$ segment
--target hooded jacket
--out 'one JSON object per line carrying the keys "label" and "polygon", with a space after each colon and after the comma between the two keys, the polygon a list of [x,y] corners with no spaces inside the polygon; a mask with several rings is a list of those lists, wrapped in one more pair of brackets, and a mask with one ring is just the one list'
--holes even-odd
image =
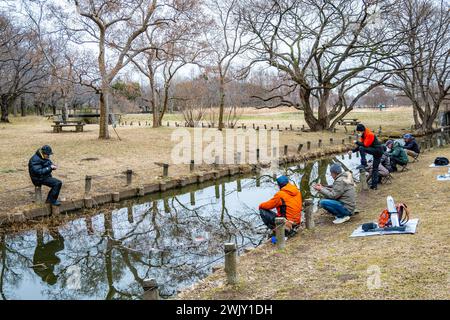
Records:
{"label": "hooded jacket", "polygon": [[396,159],[402,163],[407,163],[408,161],[408,157],[405,151],[402,147],[398,141],[394,141],[392,149],[389,153],[389,157],[394,158]]}
{"label": "hooded jacket", "polygon": [[332,186],[333,187],[323,187],[320,192],[322,194],[328,199],[337,200],[341,202],[347,210],[348,209],[352,214],[354,212],[356,205],[356,193],[353,178],[350,172],[343,172],[337,176]]}
{"label": "hooded jacket", "polygon": [[28,164],[29,174],[33,184],[38,185],[45,179],[52,176],[51,172],[53,171],[51,167],[52,163],[50,159],[46,159],[44,158],[40,149],[38,149],[34,155],[30,159]]}
{"label": "hooded jacket", "polygon": [[300,192],[298,188],[292,184],[288,183],[283,187],[275,194],[273,198],[268,201],[264,202],[259,205],[259,209],[271,210],[275,208],[277,209],[277,217],[284,217],[288,220],[297,224],[300,224],[301,219],[302,201],[302,197]]}
{"label": "hooded jacket", "polygon": [[403,148],[409,150],[414,151],[414,152],[419,154],[420,152],[420,148],[415,139],[413,137],[408,143],[407,141],[403,147]]}

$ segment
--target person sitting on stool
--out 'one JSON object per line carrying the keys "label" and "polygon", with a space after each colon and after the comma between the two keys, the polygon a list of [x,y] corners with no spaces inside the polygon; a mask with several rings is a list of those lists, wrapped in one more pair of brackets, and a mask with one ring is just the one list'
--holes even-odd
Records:
{"label": "person sitting on stool", "polygon": [[51,188],[48,194],[46,202],[56,206],[58,206],[61,204],[58,198],[62,185],[61,181],[57,179],[52,177],[52,171],[57,169],[57,166],[53,164],[49,158],[53,153],[51,147],[46,145],[41,148],[37,150],[35,154],[30,159],[28,164],[29,174],[33,184],[37,186],[45,185]]}
{"label": "person sitting on stool", "polygon": [[408,157],[405,150],[402,147],[398,141],[389,140],[386,142],[386,146],[389,150],[388,155],[390,159],[391,169],[392,173],[397,171],[397,164],[403,166],[405,166],[408,162]]}

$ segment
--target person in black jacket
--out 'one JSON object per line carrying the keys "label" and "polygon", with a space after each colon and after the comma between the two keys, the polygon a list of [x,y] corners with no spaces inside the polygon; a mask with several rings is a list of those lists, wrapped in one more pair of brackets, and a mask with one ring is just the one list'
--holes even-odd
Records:
{"label": "person in black jacket", "polygon": [[407,154],[415,159],[417,158],[420,153],[420,148],[415,139],[412,135],[408,133],[409,134],[405,134],[403,137],[405,143],[406,144],[402,147],[406,150]]}
{"label": "person in black jacket", "polygon": [[53,154],[51,147],[46,145],[41,148],[37,150],[35,154],[30,159],[28,164],[29,174],[33,184],[36,186],[44,185],[50,187],[51,189],[48,194],[46,202],[58,206],[60,205],[60,201],[57,200],[62,186],[62,182],[57,179],[52,177],[52,171],[57,169],[57,165],[56,167],[49,158],[51,154]]}

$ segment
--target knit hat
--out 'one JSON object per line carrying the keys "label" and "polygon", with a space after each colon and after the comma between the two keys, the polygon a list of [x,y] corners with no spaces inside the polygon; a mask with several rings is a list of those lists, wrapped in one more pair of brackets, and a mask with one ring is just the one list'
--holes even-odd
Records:
{"label": "knit hat", "polygon": [[330,172],[333,173],[338,174],[342,173],[342,168],[340,164],[336,163],[335,163],[330,166]]}
{"label": "knit hat", "polygon": [[404,135],[403,138],[406,139],[412,139],[413,138],[412,134],[408,133]]}
{"label": "knit hat", "polygon": [[393,140],[389,140],[387,141],[386,141],[385,145],[387,146],[394,143],[394,141]]}
{"label": "knit hat", "polygon": [[365,126],[363,124],[359,123],[358,125],[357,123],[356,130],[357,131],[364,132],[365,130]]}
{"label": "knit hat", "polygon": [[276,179],[277,183],[280,188],[280,189],[284,187],[284,186],[288,184],[289,180],[286,176],[283,175],[281,176]]}

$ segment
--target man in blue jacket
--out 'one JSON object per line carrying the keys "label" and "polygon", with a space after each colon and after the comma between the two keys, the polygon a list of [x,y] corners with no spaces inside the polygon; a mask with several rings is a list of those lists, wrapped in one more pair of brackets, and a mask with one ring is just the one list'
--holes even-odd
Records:
{"label": "man in blue jacket", "polygon": [[53,153],[51,147],[46,145],[41,148],[37,150],[35,154],[30,158],[28,165],[30,178],[35,186],[39,186],[44,185],[50,187],[51,189],[48,194],[47,198],[46,203],[51,203],[52,205],[59,206],[61,203],[57,200],[59,195],[62,184],[60,180],[52,177],[52,171],[57,169],[57,165],[56,167],[49,158]]}
{"label": "man in blue jacket", "polygon": [[406,144],[402,147],[406,150],[407,154],[415,159],[419,156],[420,152],[420,148],[415,139],[411,134],[408,133],[403,136],[403,138],[405,143]]}

